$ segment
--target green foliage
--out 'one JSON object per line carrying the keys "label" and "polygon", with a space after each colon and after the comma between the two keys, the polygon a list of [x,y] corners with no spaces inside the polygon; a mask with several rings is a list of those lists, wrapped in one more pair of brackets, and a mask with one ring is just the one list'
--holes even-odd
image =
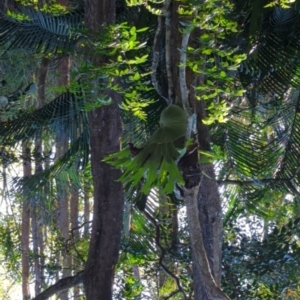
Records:
{"label": "green foliage", "polygon": [[169,193],[173,191],[175,183],[183,184],[184,182],[176,164],[176,159],[180,156],[173,143],[185,135],[187,126],[186,115],[183,109],[175,105],[170,105],[161,113],[160,120],[160,126],[144,145],[137,155],[131,160],[130,157],[130,151],[126,149],[118,153],[109,155],[105,160],[117,168],[124,169],[124,172],[119,181],[131,183],[133,186],[137,186],[144,177],[145,181],[141,191],[146,194],[148,194],[151,188],[156,185],[164,187],[164,192]]}
{"label": "green foliage", "polygon": [[19,280],[21,273],[20,275],[19,263],[21,259],[21,253],[18,246],[20,242],[19,238],[18,225],[16,221],[8,216],[3,216],[1,213],[0,226],[0,258],[2,262],[2,266],[4,266],[9,273],[12,278]]}
{"label": "green foliage", "polygon": [[39,3],[39,1],[31,0],[17,0],[19,3],[26,7],[26,6],[33,7],[37,10],[44,11],[42,12],[48,13],[55,16],[56,15],[61,15],[65,13],[68,13],[67,7],[64,6],[60,4],[55,1],[51,1],[51,3]]}
{"label": "green foliage", "polygon": [[133,299],[141,294],[143,287],[140,281],[136,278],[135,278],[130,269],[130,264],[128,264],[124,267],[127,269],[123,269],[124,275],[125,275],[123,281],[122,298],[125,299]]}
{"label": "green foliage", "polygon": [[[225,238],[223,267],[224,271],[223,281],[226,292],[235,299],[254,299],[299,298],[299,234],[296,221],[288,222],[299,214],[299,152],[300,146],[299,94],[289,87],[299,88],[299,25],[299,16],[291,9],[269,8],[263,16],[264,30],[248,38],[252,1],[206,1],[180,1],[181,34],[196,33],[197,46],[187,48],[187,67],[204,80],[201,86],[194,86],[198,100],[207,100],[208,117],[202,122],[210,126],[213,152],[201,152],[200,163],[215,163],[219,181],[223,186],[220,190],[224,205]],[[30,112],[34,105],[29,105],[25,98],[19,97],[10,110],[1,112],[1,119],[7,121],[0,124],[0,141],[7,149],[1,149],[1,162],[9,165],[16,160],[18,153],[16,145],[22,141],[33,138],[44,130],[42,137],[50,140],[58,131],[67,134],[70,143],[68,151],[55,164],[44,159],[45,171],[18,183],[14,187],[27,187],[34,193],[43,188],[46,196],[39,204],[45,207],[49,229],[54,227],[50,216],[56,208],[51,201],[57,191],[53,184],[55,176],[63,176],[79,187],[91,182],[91,172],[88,163],[89,149],[86,112],[96,107],[110,104],[112,100],[104,95],[107,88],[120,92],[124,97],[122,104],[124,126],[128,134],[123,139],[142,146],[134,158],[128,149],[109,156],[106,161],[124,171],[120,180],[126,183],[127,197],[139,203],[140,210],[149,213],[158,224],[167,254],[163,261],[175,265],[185,290],[189,290],[191,279],[187,271],[191,261],[186,220],[182,216],[176,247],[171,247],[170,229],[166,221],[168,216],[157,213],[157,208],[161,208],[158,194],[152,187],[160,187],[166,193],[172,193],[175,183],[184,184],[176,162],[185,149],[177,149],[173,144],[186,134],[186,115],[180,107],[170,106],[163,111],[159,123],[157,114],[164,109],[149,81],[150,41],[153,36],[153,25],[149,24],[150,30],[123,23],[108,28],[95,37],[81,29],[82,16],[65,13],[63,7],[53,16],[47,14],[49,7],[45,7],[43,13],[25,9],[26,14],[12,14],[0,17],[0,25],[13,28],[2,32],[0,40],[9,51],[1,63],[1,70],[9,84],[1,90],[1,95],[11,95],[23,80],[27,85],[29,75],[38,59],[32,55],[35,62],[12,53],[10,49],[23,47],[35,52],[51,54],[71,51],[75,44],[78,46],[69,90],[54,87],[50,93],[60,93],[42,109]],[[118,270],[125,270],[121,280],[121,297],[131,299],[140,295],[142,286],[130,271],[130,266],[139,265],[144,269],[143,280],[153,284],[161,270],[159,249],[156,243],[158,229],[140,212],[133,211],[129,242],[123,248]],[[50,231],[46,242],[49,255],[44,266],[51,279],[62,266],[54,261],[57,253],[69,247],[79,266],[83,266],[88,250],[87,238],[80,235],[79,240],[65,241],[59,240],[57,231]],[[20,252],[14,248],[18,235],[10,222],[0,227],[1,250],[8,262],[8,268],[17,275]],[[129,5],[144,5],[157,16],[163,14],[161,1],[130,1]],[[160,293],[166,296],[176,288],[173,279],[167,279]],[[258,233],[263,222],[269,222],[267,237],[263,240]],[[108,64],[92,60],[99,55],[107,57]],[[232,4],[239,8],[236,22],[231,18],[234,13]],[[242,228],[253,224],[252,236]],[[247,51],[244,40],[251,40],[251,51]],[[27,62],[33,65],[29,73],[25,72]],[[158,69],[158,78],[164,77],[164,69]],[[24,70],[12,69],[12,65],[22,66]],[[141,44],[138,40],[144,33],[146,37]],[[78,168],[85,168],[85,172],[77,174]],[[26,114],[18,115],[21,109],[26,110]],[[46,190],[51,183],[53,190]],[[97,100],[94,93],[101,94]],[[50,38],[43,41],[42,35]],[[141,195],[140,190],[150,196]],[[182,202],[173,200],[178,206]],[[252,221],[259,215],[258,222]],[[248,218],[245,224],[241,218]],[[13,153],[6,154],[8,149]]]}
{"label": "green foliage", "polygon": [[[80,57],[81,64],[72,70],[72,77],[80,78],[80,85],[87,98],[94,99],[93,94],[104,94],[98,99],[98,103],[94,101],[85,103],[86,110],[90,110],[98,106],[109,104],[111,100],[106,98],[105,91],[109,88],[117,91],[124,96],[124,100],[120,105],[123,110],[131,113],[140,119],[145,121],[146,115],[143,109],[154,101],[144,100],[142,94],[152,89],[147,78],[148,73],[139,72],[138,66],[145,63],[148,58],[148,53],[137,56],[135,53],[142,51],[146,44],[138,41],[138,34],[145,32],[148,28],[142,28],[138,29],[134,26],[130,26],[126,23],[122,23],[105,28],[96,38],[96,42],[94,39],[83,42],[83,51]],[[103,55],[110,58],[110,62],[103,64],[94,63],[92,60],[86,61],[86,51],[94,53],[90,56]]]}
{"label": "green foliage", "polygon": [[201,121],[206,125],[210,125],[214,123],[216,121],[220,123],[224,123],[228,121],[229,107],[228,109],[227,105],[225,101],[223,101],[217,105],[213,102],[212,102],[208,105],[207,110],[209,111],[210,115],[209,117]]}
{"label": "green foliage", "polygon": [[[291,299],[299,299],[299,293],[300,279],[297,271],[300,262],[299,251],[299,244],[298,239],[294,237],[299,235],[298,225],[299,219],[288,223],[280,228],[271,226],[272,229],[262,242],[257,235],[253,235],[247,234],[245,230],[239,229],[237,224],[231,229],[235,236],[229,237],[228,232],[223,252],[224,254],[224,266],[225,276],[223,277],[225,289],[233,299],[275,299],[282,297],[281,299],[288,299],[287,296],[290,295]],[[230,285],[234,285],[229,289]]]}
{"label": "green foliage", "polygon": [[279,6],[283,8],[290,8],[291,6],[295,1],[296,0],[274,0],[276,1],[272,1],[266,5],[265,6],[266,8],[270,7],[274,7]]}
{"label": "green foliage", "polygon": [[226,159],[226,154],[222,151],[221,147],[220,147],[216,145],[212,145],[212,151],[210,152],[205,151],[201,150],[199,151],[200,155],[200,162],[203,163],[212,163],[216,161],[225,161]]}
{"label": "green foliage", "polygon": [[82,27],[82,17],[76,14],[62,15],[57,17],[29,8],[23,9],[27,17],[12,14],[8,15],[2,14],[0,18],[0,28],[1,33],[0,44],[1,46],[6,45],[7,50],[16,49],[25,49],[37,53],[50,54],[48,53],[54,54],[71,51],[82,36],[77,30]]}
{"label": "green foliage", "polygon": [[239,31],[238,24],[228,17],[232,7],[229,1],[222,1],[222,5],[216,0],[210,0],[197,4],[192,1],[186,1],[185,5],[180,6],[178,12],[182,17],[186,17],[188,21],[182,22],[182,32],[192,32],[194,29],[201,33],[198,39],[199,42],[196,49],[192,47],[188,47],[188,56],[187,65],[192,71],[205,77],[205,81],[200,86],[196,86],[197,96],[198,100],[206,100],[209,102],[208,109],[208,117],[202,121],[205,125],[210,125],[216,122],[225,123],[228,119],[227,115],[229,111],[228,100],[233,97],[242,96],[245,91],[238,83],[231,74],[238,69],[242,61],[246,59],[245,53],[240,53],[238,47],[235,48],[228,46],[228,41]]}

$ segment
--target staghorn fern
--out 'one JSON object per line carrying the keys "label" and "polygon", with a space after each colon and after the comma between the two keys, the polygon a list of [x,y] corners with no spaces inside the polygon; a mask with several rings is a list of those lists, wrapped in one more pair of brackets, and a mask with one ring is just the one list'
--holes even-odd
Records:
{"label": "staghorn fern", "polygon": [[160,118],[160,126],[143,146],[135,157],[131,160],[130,158],[131,154],[128,149],[110,155],[104,160],[115,167],[125,170],[119,181],[130,183],[134,186],[138,185],[145,176],[145,181],[141,191],[147,195],[152,187],[158,184],[164,187],[164,192],[169,193],[173,191],[175,183],[184,184],[184,182],[176,163],[176,159],[178,159],[180,155],[174,144],[177,140],[185,135],[187,126],[187,122],[186,115],[183,109],[175,105],[170,105],[162,111]]}

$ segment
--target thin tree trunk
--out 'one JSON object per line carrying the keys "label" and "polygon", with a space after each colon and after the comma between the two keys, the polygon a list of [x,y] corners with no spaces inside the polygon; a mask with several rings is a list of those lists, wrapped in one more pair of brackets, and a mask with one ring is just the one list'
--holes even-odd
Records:
{"label": "thin tree trunk", "polygon": [[[60,174],[56,179],[57,191],[58,211],[58,215],[57,222],[61,237],[65,244],[64,248],[62,252],[62,261],[63,271],[62,278],[71,276],[71,257],[68,251],[68,247],[67,242],[69,239],[69,196],[68,187],[69,183],[67,179],[62,173],[62,177]],[[58,82],[59,86],[68,87],[69,85],[70,58],[71,57],[65,57],[60,64],[57,71],[60,75]],[[58,159],[67,151],[68,147],[68,139],[66,135],[61,131],[57,133],[56,150],[56,159]],[[59,300],[68,300],[68,291],[64,290],[59,293]],[[58,3],[66,5],[68,1],[61,1]]]}
{"label": "thin tree trunk", "polygon": [[[36,280],[35,285],[35,294],[38,295],[41,291],[42,287],[44,284],[44,276],[41,261],[43,254],[43,241],[42,230],[40,227],[42,224],[40,213],[37,206],[37,201],[33,201],[31,209],[32,225],[33,255],[34,253],[34,267]],[[43,57],[40,67],[38,77],[38,108],[44,107],[45,103],[45,84],[48,72],[49,59]],[[42,159],[42,149],[41,132],[40,132],[35,141],[35,147],[34,151],[35,157],[35,174],[39,173],[43,171]],[[38,200],[37,198],[33,200]]]}
{"label": "thin tree trunk", "polygon": [[[36,194],[34,201],[32,201],[31,211],[32,225],[32,242],[33,246],[34,264],[34,272],[36,281],[35,282],[35,295],[38,295],[41,291],[43,283],[43,275],[41,263],[41,256],[42,252],[40,251],[41,239],[39,226],[41,225],[39,219],[40,219],[39,214],[39,210],[37,205],[38,201]],[[42,145],[41,140],[38,136],[35,141],[35,151],[34,149],[35,157],[35,174],[42,172],[43,168],[41,161],[42,149]]]}
{"label": "thin tree trunk", "polygon": [[33,246],[34,266],[35,285],[34,289],[35,291],[35,295],[37,295],[41,292],[42,282],[42,276],[40,260],[39,244],[41,243],[39,241],[38,226],[37,205],[32,205],[31,209],[32,227],[32,242]]}
{"label": "thin tree trunk", "polygon": [[[70,201],[70,214],[71,228],[77,228],[79,224],[78,223],[79,203],[79,198],[78,189],[76,185],[72,183],[70,191],[71,196]],[[73,290],[74,294],[72,299],[77,300],[79,299],[79,288],[77,285]],[[73,243],[76,243],[79,238],[79,234],[78,230],[74,230],[72,238],[73,238]],[[78,269],[74,260],[70,262],[75,275],[77,273]]]}
{"label": "thin tree trunk", "polygon": [[[30,300],[29,279],[29,252],[30,250],[29,245],[30,223],[30,205],[27,191],[24,191],[24,196],[22,208],[22,235],[21,239],[22,259],[22,290],[23,300]],[[23,166],[23,176],[26,177],[31,175],[31,169],[30,146],[26,141],[22,146]]]}
{"label": "thin tree trunk", "polygon": [[[61,262],[63,270],[61,279],[71,275],[70,268],[70,259],[69,250],[67,245],[69,237],[69,205],[68,180],[65,175],[65,172],[56,176],[57,196],[58,207],[57,224],[63,243],[63,247],[61,253]],[[59,159],[67,150],[67,144],[68,146],[67,138],[65,134],[61,134],[58,138],[56,145],[56,159]],[[68,300],[68,291],[64,290],[59,293],[59,300]]]}
{"label": "thin tree trunk", "polygon": [[90,188],[88,182],[85,181],[84,184],[84,196],[83,194],[84,200],[83,198],[84,202],[84,224],[85,222],[84,229],[84,235],[85,237],[89,235],[89,231],[90,209]]}
{"label": "thin tree trunk", "polygon": [[[180,167],[182,172],[194,171],[185,178],[186,184],[184,191],[184,198],[187,208],[187,213],[192,250],[193,268],[194,296],[196,300],[229,299],[220,289],[221,267],[220,269],[221,255],[222,227],[222,217],[220,199],[218,192],[218,187],[214,179],[213,165],[206,165],[202,167],[203,175],[200,181],[200,175],[201,171],[196,151],[191,159],[186,161],[187,165],[182,164]],[[198,32],[195,31],[190,34],[184,34],[180,32],[179,27],[180,20],[177,12],[180,2],[166,0],[166,22],[166,52],[169,62],[166,67],[168,73],[172,75],[168,81],[169,89],[171,87],[175,90],[169,91],[169,97],[181,100],[184,108],[189,115],[190,110],[196,112],[199,122],[198,133],[200,148],[204,150],[204,144],[209,146],[210,141],[208,129],[201,123],[206,108],[199,105],[194,92],[194,86],[203,82],[203,78],[201,78],[185,66],[187,48],[188,44],[196,49],[198,41],[197,36]],[[208,179],[204,174],[209,173],[213,180]],[[171,51],[171,49],[180,49],[180,51]],[[192,183],[193,175],[195,180]]]}
{"label": "thin tree trunk", "polygon": [[[161,238],[160,243],[162,247],[166,250],[166,253],[163,261],[165,266],[169,269],[169,271],[175,274],[177,274],[176,267],[172,262],[168,261],[168,254],[170,250],[175,250],[177,237],[178,227],[177,228],[178,223],[175,205],[171,201],[165,194],[161,193],[159,196],[159,219],[162,220],[162,225],[164,238]],[[163,269],[159,273],[159,289],[162,289],[166,283],[168,279],[173,280]],[[175,215],[174,213],[173,209],[175,211]]]}
{"label": "thin tree trunk", "polygon": [[[127,245],[130,241],[131,220],[131,215],[132,203],[131,201],[127,201],[125,200],[124,210],[123,223],[123,241],[122,239],[123,244]],[[132,266],[132,272],[135,279],[139,282],[141,281],[139,266],[135,264],[133,265]],[[137,295],[136,297],[135,295],[135,300],[139,300],[141,299],[141,295]]]}

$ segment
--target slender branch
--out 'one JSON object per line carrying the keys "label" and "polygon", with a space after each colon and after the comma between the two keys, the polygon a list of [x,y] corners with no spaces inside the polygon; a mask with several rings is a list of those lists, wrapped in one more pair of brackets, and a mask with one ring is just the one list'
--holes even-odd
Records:
{"label": "slender branch", "polygon": [[300,194],[293,184],[292,182],[294,178],[294,177],[285,179],[276,178],[272,178],[257,180],[244,181],[236,180],[223,180],[225,181],[218,180],[217,182],[219,186],[225,185],[227,184],[243,186],[244,185],[264,185],[270,183],[282,183],[286,185],[290,190],[293,193],[298,196],[300,196]]}
{"label": "slender branch", "polygon": [[[84,222],[80,225],[71,229],[71,239],[70,237],[67,241],[72,239],[73,241],[75,240],[74,235],[74,231],[77,230],[78,230],[87,224],[89,224],[93,222],[91,221],[88,221]],[[76,244],[76,242],[74,242],[73,246],[74,250],[76,253],[78,257],[81,261],[81,263],[82,261],[85,265],[86,261],[83,257],[79,252],[77,249]]]}
{"label": "slender branch", "polygon": [[190,32],[186,32],[188,33],[183,34],[180,52],[179,78],[181,97],[181,101],[183,105],[183,107],[185,111],[188,116],[187,126],[186,139],[188,139],[193,135],[191,134],[196,134],[197,130],[197,115],[193,113],[190,107],[189,101],[188,99],[189,93],[186,82],[186,69],[187,53],[187,49],[189,41],[190,36]]}
{"label": "slender branch", "polygon": [[158,82],[157,77],[157,70],[159,62],[161,46],[160,46],[163,30],[163,17],[159,15],[158,20],[158,24],[153,43],[153,53],[152,57],[151,74],[151,80],[154,87],[157,92],[160,96],[166,100],[167,104],[171,104],[169,99],[164,94],[164,92],[161,86]]}
{"label": "slender branch", "polygon": [[181,46],[180,55],[179,75],[180,83],[181,100],[183,105],[184,110],[185,110],[189,117],[191,115],[190,106],[188,100],[188,91],[186,83],[186,68],[187,52],[187,48],[190,36],[190,32],[183,34]]}
{"label": "slender branch", "polygon": [[87,221],[85,222],[84,222],[80,225],[71,229],[71,233],[73,236],[74,231],[77,230],[78,230],[87,224],[91,224],[93,222],[91,221]]}
{"label": "slender branch", "polygon": [[170,102],[174,102],[174,94],[173,77],[173,73],[171,65],[172,64],[171,53],[172,49],[171,44],[171,16],[170,5],[172,1],[173,0],[165,0],[164,8],[163,9],[163,13],[165,13],[165,24],[166,28],[165,45],[165,51],[166,67],[168,86],[168,98]]}
{"label": "slender branch", "polygon": [[183,296],[183,299],[187,299],[187,298],[184,291],[181,286],[180,282],[177,276],[172,273],[164,264],[163,261],[165,253],[165,249],[163,247],[160,243],[160,228],[159,224],[157,224],[156,220],[148,213],[145,211],[144,210],[144,214],[151,222],[155,227],[156,231],[155,240],[156,244],[160,250],[161,254],[159,258],[159,264],[167,274],[171,277],[176,281],[177,289],[164,299],[168,299],[173,296],[179,292],[181,292]]}
{"label": "slender branch", "polygon": [[46,300],[55,294],[56,294],[60,291],[66,289],[68,289],[76,285],[77,285],[83,281],[84,270],[76,274],[76,275],[68,277],[61,279],[57,282],[32,299],[33,300]]}
{"label": "slender branch", "polygon": [[279,179],[273,178],[267,178],[269,179],[253,180],[246,181],[236,180],[218,180],[217,183],[222,186],[223,185],[229,184],[234,185],[262,185],[270,183],[283,183],[288,184],[293,179],[287,178],[289,179],[283,179],[277,178]]}

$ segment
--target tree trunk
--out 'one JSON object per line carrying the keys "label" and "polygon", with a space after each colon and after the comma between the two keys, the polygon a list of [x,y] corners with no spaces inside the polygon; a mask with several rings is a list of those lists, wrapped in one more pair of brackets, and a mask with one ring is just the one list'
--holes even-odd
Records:
{"label": "tree trunk", "polygon": [[[33,254],[34,254],[34,266],[36,279],[35,288],[35,294],[38,295],[41,291],[41,289],[44,283],[44,276],[42,267],[41,263],[41,259],[43,255],[43,239],[41,227],[41,219],[40,212],[38,209],[37,204],[34,200],[31,208],[32,226]],[[44,107],[45,103],[45,84],[48,72],[49,59],[43,57],[40,67],[38,77],[38,108]],[[35,173],[43,172],[42,157],[42,148],[41,133],[40,131],[35,140],[35,148],[34,152],[35,156]]]}
{"label": "tree trunk", "polygon": [[[69,236],[69,205],[68,180],[63,175],[56,178],[57,189],[58,211],[58,216],[57,221],[61,236],[64,242],[67,243]],[[70,57],[65,57],[59,65],[57,70],[59,74],[58,83],[59,86],[68,87],[69,85]],[[56,148],[57,152],[56,159],[58,159],[67,151],[68,147],[68,139],[66,135],[60,131],[57,134]],[[66,244],[62,252],[62,262],[63,270],[62,279],[71,275],[71,258],[68,252],[68,247]],[[68,300],[68,291],[66,290],[59,293],[59,300]],[[60,4],[67,4],[67,1],[60,1]]]}
{"label": "tree trunk", "polygon": [[42,276],[40,260],[40,255],[39,246],[40,242],[39,241],[38,228],[39,224],[38,223],[37,206],[33,205],[31,209],[32,227],[32,243],[33,247],[32,251],[33,251],[34,262],[34,266],[35,286],[34,284],[35,295],[37,295],[41,292],[42,280]]}
{"label": "tree trunk", "polygon": [[[116,181],[122,173],[102,161],[103,158],[109,154],[120,150],[120,139],[122,131],[119,106],[120,100],[120,96],[115,92],[106,90],[106,94],[113,100],[113,104],[109,106],[103,106],[92,111],[89,115],[90,143],[91,151],[91,160],[94,189],[94,204],[92,230],[89,250],[83,282],[87,300],[96,300],[94,299],[108,300],[112,299],[112,291],[115,267],[118,259],[119,249],[121,236],[124,199],[122,184]],[[115,1],[107,0],[98,1],[96,0],[85,0],[85,19],[87,27],[95,32],[99,32],[104,22],[106,25],[114,23],[115,17]],[[95,57],[94,63],[100,62],[105,63],[105,57],[99,58]]]}
{"label": "tree trunk", "polygon": [[83,194],[84,200],[83,198],[84,204],[84,216],[83,214],[84,222],[84,237],[88,236],[89,235],[90,221],[90,186],[89,184],[85,179],[84,184],[83,190],[84,196]]}
{"label": "tree trunk", "polygon": [[[71,193],[70,204],[70,215],[71,229],[73,229],[77,228],[79,224],[78,223],[79,203],[79,197],[78,188],[75,184],[71,184],[70,195]],[[74,300],[78,300],[79,298],[79,287],[75,286],[73,290],[73,298]],[[77,242],[79,238],[79,234],[78,230],[73,231],[72,239],[73,237],[72,242],[75,243]],[[75,274],[79,271],[78,266],[76,263],[74,259],[71,262],[72,269]]]}
{"label": "tree trunk", "polygon": [[[33,199],[36,200],[32,202],[31,210],[32,228],[32,241],[34,261],[34,265],[35,285],[35,295],[38,295],[41,291],[43,283],[43,273],[41,263],[41,257],[42,253],[41,249],[42,241],[41,243],[42,236],[40,236],[40,217],[37,202],[38,199]],[[35,151],[34,149],[35,157],[35,172],[36,174],[42,171],[42,166],[40,158],[42,145],[41,140],[38,136],[35,141]],[[37,197],[39,196],[34,196]]]}
{"label": "tree trunk", "polygon": [[[229,299],[220,289],[221,267],[222,218],[220,199],[218,192],[218,187],[215,181],[214,176],[213,165],[205,165],[200,167],[197,155],[190,160],[186,166],[180,166],[182,172],[188,172],[193,171],[193,174],[186,174],[186,185],[184,189],[184,199],[186,204],[192,251],[193,267],[194,296],[196,300]],[[208,129],[201,121],[205,114],[205,106],[197,101],[195,95],[194,86],[203,83],[203,79],[193,72],[183,64],[182,57],[186,55],[187,49],[187,45],[197,48],[198,44],[197,33],[195,30],[189,35],[180,32],[179,27],[180,20],[177,12],[180,2],[169,1],[170,5],[166,7],[166,67],[168,75],[168,94],[170,100],[180,99],[186,111],[191,110],[197,113],[198,125],[198,133],[199,145],[201,149],[208,150],[210,141]],[[192,182],[191,175],[195,176],[195,182]],[[180,51],[172,51],[172,49],[180,49]],[[202,171],[203,175],[200,179],[199,175]],[[183,101],[186,96],[186,102]],[[207,175],[214,179],[206,177]]]}
{"label": "tree trunk", "polygon": [[[166,253],[164,255],[163,262],[170,272],[176,275],[177,271],[176,266],[173,262],[168,260],[168,253],[176,250],[177,239],[178,229],[177,208],[168,196],[163,193],[159,193],[159,203],[158,212],[160,223],[161,229],[160,245],[164,248]],[[161,290],[167,282],[169,280],[174,280],[165,271],[161,269],[159,273],[159,281],[158,279],[159,286],[159,290]],[[175,280],[173,285],[176,285]]]}
{"label": "tree trunk", "polygon": [[[212,164],[203,164],[202,167],[203,176],[201,182],[198,198],[199,221],[201,224],[203,240],[212,274],[218,287],[221,287],[221,263],[222,231],[222,217],[221,200],[218,191],[218,187],[215,178],[214,168]],[[197,103],[198,129],[198,140],[200,149],[206,151],[210,151],[210,139],[208,127],[201,122],[202,119],[206,117],[205,104],[204,100]],[[203,281],[199,278],[200,284],[195,285],[199,299],[208,299],[203,285]]]}
{"label": "tree trunk", "polygon": [[116,103],[110,106],[105,106],[99,109],[94,110],[90,115],[90,134],[92,171],[94,184],[94,205],[92,229],[88,259],[85,272],[84,280],[84,284],[87,300],[100,299],[106,300],[112,298],[112,290],[115,266],[117,262],[122,228],[123,204],[123,189],[121,184],[116,181],[122,173],[101,161],[108,154],[119,150],[119,138],[121,134],[121,125],[118,105]]}
{"label": "tree trunk", "polygon": [[[67,245],[69,237],[69,207],[68,180],[63,172],[56,177],[57,195],[58,208],[57,223],[61,238],[63,242],[63,247],[61,250],[61,255],[60,259],[62,266],[62,274],[61,278],[67,277],[71,275],[70,268],[70,256],[68,252],[68,245]],[[58,159],[67,151],[68,147],[68,143],[66,135],[58,133],[56,144],[56,159]],[[68,300],[68,290],[64,290],[59,293],[59,300]]]}
{"label": "tree trunk", "polygon": [[[29,245],[30,223],[30,205],[27,191],[24,191],[24,196],[22,210],[22,234],[21,238],[22,260],[22,290],[23,300],[30,300],[29,279],[29,252],[30,250]],[[30,148],[28,143],[23,143],[22,147],[23,165],[23,173],[24,177],[31,176],[31,159],[30,154],[31,156]]]}

